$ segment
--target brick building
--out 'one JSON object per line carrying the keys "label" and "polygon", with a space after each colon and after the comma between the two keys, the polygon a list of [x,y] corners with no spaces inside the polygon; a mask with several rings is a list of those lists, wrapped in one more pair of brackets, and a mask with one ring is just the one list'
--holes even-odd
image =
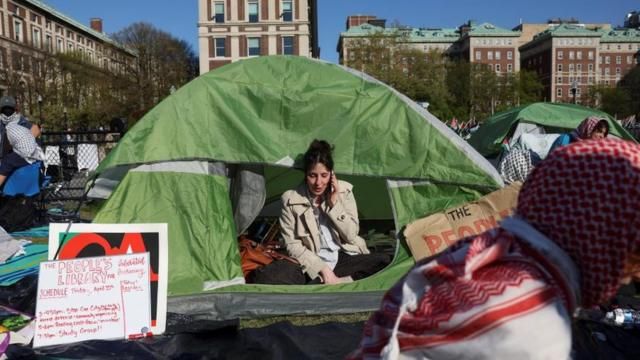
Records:
{"label": "brick building", "polygon": [[368,38],[374,34],[378,34],[383,36],[394,37],[400,41],[405,48],[414,49],[426,52],[433,50],[437,50],[444,53],[449,51],[454,43],[459,37],[455,29],[431,28],[390,28],[385,26],[385,20],[369,16],[367,21],[361,21],[353,20],[354,17],[363,20],[364,16],[350,16],[347,21],[348,30],[341,33],[337,48],[340,63],[347,66],[357,57],[355,48],[359,40]]}
{"label": "brick building", "polygon": [[498,73],[518,72],[519,68],[519,57],[517,51],[519,32],[500,28],[488,23],[477,25],[471,21],[457,28],[406,28],[386,27],[384,20],[368,15],[358,15],[347,17],[347,30],[341,33],[337,47],[340,63],[348,66],[354,55],[352,51],[353,45],[357,40],[371,36],[376,33],[388,36],[397,36],[398,41],[405,47],[420,50],[425,52],[436,50],[452,58],[462,58],[470,62],[485,64]]}
{"label": "brick building", "polygon": [[612,30],[608,28],[602,29],[591,29],[579,24],[557,24],[536,35],[533,39],[519,48],[521,55],[522,68],[528,69],[537,73],[544,86],[545,97],[548,101],[557,102],[573,102],[580,103],[582,96],[586,94],[590,86],[598,84],[608,86],[615,86],[629,70],[638,64],[640,47],[640,31],[633,29]]}
{"label": "brick building", "polygon": [[222,65],[245,58],[264,55],[296,55],[308,57],[319,57],[317,29],[317,9],[316,0],[198,0],[199,8],[199,44],[200,72],[205,73]]}
{"label": "brick building", "polygon": [[[546,102],[580,102],[590,85],[614,86],[620,82],[628,72],[640,63],[640,29],[631,28],[613,29],[610,24],[581,24],[575,19],[568,20],[555,19],[546,24],[520,24],[511,30],[501,28],[489,23],[476,24],[472,20],[455,29],[406,28],[385,27],[385,21],[368,14],[347,17],[347,30],[341,33],[337,48],[340,63],[348,66],[355,58],[352,49],[357,40],[379,34],[400,39],[400,45],[425,51],[436,49],[451,58],[463,59],[471,63],[486,64],[499,75],[526,69],[537,73],[543,85]],[[627,16],[626,25],[631,26],[637,24],[638,12],[632,12]]]}
{"label": "brick building", "polygon": [[[49,6],[40,1],[32,0],[0,0],[0,69],[2,73],[0,80],[0,93],[6,93],[8,78],[17,78],[21,85],[26,83],[28,78],[35,76],[43,71],[44,61],[51,54],[70,52],[82,54],[89,63],[116,71],[124,71],[125,65],[134,62],[136,57],[134,53],[120,46],[102,32],[102,20],[98,18],[91,19],[91,27],[86,26]],[[21,98],[23,94],[14,94]]]}
{"label": "brick building", "polygon": [[457,47],[455,54],[471,63],[478,63],[487,65],[498,74],[518,72],[520,67],[519,56],[517,49],[518,41],[521,35],[521,32],[501,28],[489,23],[484,23],[477,25],[474,22],[471,21],[459,27],[460,37],[456,43]]}

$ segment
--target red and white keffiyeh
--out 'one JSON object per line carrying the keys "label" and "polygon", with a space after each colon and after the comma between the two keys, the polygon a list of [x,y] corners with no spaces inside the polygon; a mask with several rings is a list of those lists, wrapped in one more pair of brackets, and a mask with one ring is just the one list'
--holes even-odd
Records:
{"label": "red and white keffiyeh", "polygon": [[590,116],[582,121],[578,126],[575,131],[576,136],[583,140],[590,139],[593,132],[599,123],[604,121],[607,125],[608,130],[609,126],[605,118],[594,116]]}
{"label": "red and white keffiyeh", "polygon": [[634,143],[612,140],[595,140],[576,144],[555,154],[534,170],[520,192],[517,213],[530,224],[553,240],[576,262],[581,274],[582,305],[586,307],[602,303],[612,297],[619,286],[624,265],[629,255],[640,251],[640,215],[640,146]]}
{"label": "red and white keffiyeh", "polygon": [[453,359],[470,357],[481,359],[544,358],[563,359],[569,357],[571,346],[571,314],[577,305],[589,306],[604,301],[613,295],[618,286],[628,254],[640,250],[640,217],[635,215],[640,206],[640,145],[615,140],[579,142],[559,149],[553,153],[533,171],[521,190],[516,216],[505,220],[500,228],[460,242],[441,255],[419,263],[385,295],[381,307],[367,322],[360,347],[351,357],[356,358],[420,358]]}

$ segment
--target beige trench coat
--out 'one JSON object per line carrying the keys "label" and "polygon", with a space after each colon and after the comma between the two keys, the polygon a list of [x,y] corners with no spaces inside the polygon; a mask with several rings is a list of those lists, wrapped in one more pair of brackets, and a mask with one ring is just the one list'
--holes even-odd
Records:
{"label": "beige trench coat", "polygon": [[[293,190],[286,191],[282,196],[283,209],[279,221],[283,237],[289,254],[300,262],[303,271],[307,273],[311,279],[315,279],[326,264],[317,254],[321,245],[320,232],[307,194],[306,183]],[[359,226],[357,207],[352,190],[353,186],[347,182],[339,180],[339,194],[337,203],[333,208],[329,208],[326,201],[321,205],[333,225],[330,230],[334,239],[340,239],[340,247],[347,252],[361,254],[368,254],[369,252],[364,239],[358,236]]]}

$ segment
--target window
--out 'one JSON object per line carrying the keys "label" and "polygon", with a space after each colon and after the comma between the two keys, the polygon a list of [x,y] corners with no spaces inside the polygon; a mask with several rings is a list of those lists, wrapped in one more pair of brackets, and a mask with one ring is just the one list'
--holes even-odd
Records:
{"label": "window", "polygon": [[563,58],[563,52],[562,50],[558,50],[557,53],[557,58],[558,60],[562,60]]}
{"label": "window", "polygon": [[63,40],[61,38],[57,38],[57,46],[56,48],[57,52],[62,52],[63,50]]}
{"label": "window", "polygon": [[582,64],[576,64],[576,70],[577,72],[581,72],[582,70]]}
{"label": "window", "polygon": [[74,50],[74,45],[72,43],[68,43],[68,49],[70,52]]}
{"label": "window", "polygon": [[489,60],[493,60],[493,51],[488,51],[487,55],[487,59]]}
{"label": "window", "polygon": [[495,59],[497,60],[501,60],[501,53],[500,51],[496,51],[495,54]]}
{"label": "window", "polygon": [[562,88],[557,88],[557,90],[556,94],[558,98],[562,97]]}
{"label": "window", "polygon": [[563,70],[563,65],[561,64],[557,64],[557,70],[558,72],[562,72]]}
{"label": "window", "polygon": [[589,77],[588,80],[588,84],[590,84],[590,85],[594,84],[594,77]]}
{"label": "window", "polygon": [[610,73],[610,69],[608,68],[603,69],[605,70],[605,75],[609,75]]}
{"label": "window", "polygon": [[488,65],[490,70],[493,71],[494,70],[493,65],[494,64],[490,64]]}
{"label": "window", "polygon": [[294,43],[294,37],[292,36],[283,36],[282,39],[282,53],[285,55],[294,55],[293,45]]}
{"label": "window", "polygon": [[286,0],[282,2],[282,20],[286,22],[290,22],[293,21],[293,16],[292,1],[290,0]]}
{"label": "window", "polygon": [[556,83],[558,84],[562,84],[562,78],[563,77],[559,76],[558,75]]}
{"label": "window", "polygon": [[605,64],[610,64],[610,58],[611,57],[607,56],[605,58]]}
{"label": "window", "polygon": [[626,63],[630,65],[631,63],[632,65],[632,55],[631,57],[630,55],[626,57]]}
{"label": "window", "polygon": [[248,38],[248,55],[251,56],[259,56],[260,54],[260,38]]}
{"label": "window", "polygon": [[33,46],[37,48],[41,48],[41,40],[40,31],[39,29],[34,27],[33,29],[32,27],[32,42]]}
{"label": "window", "polygon": [[45,42],[46,49],[50,52],[53,52],[53,44],[51,35],[46,35]]}
{"label": "window", "polygon": [[495,66],[495,70],[496,72],[500,72],[501,71],[501,67],[500,64],[496,64]]}
{"label": "window", "polygon": [[253,23],[257,23],[259,20],[259,9],[258,2],[253,0],[250,0],[248,4],[248,6],[249,22]]}
{"label": "window", "polygon": [[214,5],[214,14],[213,18],[216,23],[224,23],[225,16],[224,7],[224,2],[215,2]]}
{"label": "window", "polygon": [[226,53],[225,44],[226,46],[226,39],[224,38],[215,38],[215,57],[225,57]]}
{"label": "window", "polygon": [[569,54],[569,58],[570,60],[574,60],[575,56],[575,55],[574,51],[570,51]]}
{"label": "window", "polygon": [[578,87],[576,89],[576,97],[580,97],[581,95],[581,89],[582,88]]}
{"label": "window", "polygon": [[620,75],[621,74],[621,70],[618,66],[616,69],[616,75]]}
{"label": "window", "polygon": [[481,53],[482,52],[478,50],[476,51],[475,52],[475,59],[477,60],[481,60],[482,58]]}
{"label": "window", "polygon": [[508,60],[512,60],[513,56],[513,52],[512,51],[508,51],[507,54],[507,58]]}
{"label": "window", "polygon": [[22,22],[18,20],[15,20],[14,23],[14,39],[19,42],[23,41],[22,40]]}
{"label": "window", "polygon": [[622,60],[621,62],[621,56],[616,56],[616,64],[621,64]]}
{"label": "window", "polygon": [[507,63],[507,70],[510,74],[513,70],[513,64],[509,63],[508,65]]}
{"label": "window", "polygon": [[589,60],[593,60],[594,58],[594,53],[593,51],[589,51],[588,54],[588,58]]}
{"label": "window", "polygon": [[574,65],[575,64],[571,63],[569,65],[569,71],[571,74],[574,70]]}
{"label": "window", "polygon": [[593,72],[594,68],[594,66],[591,62],[589,65],[588,63],[588,70],[589,72]]}
{"label": "window", "polygon": [[576,55],[577,60],[582,60],[582,51],[578,51],[577,50]]}

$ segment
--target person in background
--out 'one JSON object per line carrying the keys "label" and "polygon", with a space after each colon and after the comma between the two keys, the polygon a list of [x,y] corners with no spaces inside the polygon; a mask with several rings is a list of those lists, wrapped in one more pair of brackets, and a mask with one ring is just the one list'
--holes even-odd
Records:
{"label": "person in background", "polygon": [[40,135],[40,128],[36,125],[32,125],[17,112],[15,101],[12,97],[5,96],[0,99],[0,119],[2,123],[2,150],[3,155],[0,161],[0,187],[2,186],[7,177],[19,168],[44,159],[44,155],[36,141],[36,137]]}
{"label": "person in background", "polygon": [[583,120],[574,131],[560,135],[554,142],[549,150],[550,152],[559,147],[564,146],[577,141],[592,139],[602,139],[607,137],[610,130],[608,121],[604,118],[595,116],[590,116]]}
{"label": "person in background", "polygon": [[610,300],[621,285],[640,277],[640,217],[636,216],[640,202],[640,144],[604,139],[578,142],[555,150],[533,170],[521,190],[515,215],[504,220],[498,228],[460,241],[441,254],[421,261],[384,296],[381,307],[367,322],[359,348],[351,358],[508,359],[569,359],[572,346],[572,315],[577,308],[591,308]]}
{"label": "person in background", "polygon": [[[305,181],[295,189],[286,191],[282,196],[283,207],[279,221],[282,235],[289,255],[298,261],[300,266],[285,262],[289,270],[279,268],[278,272],[293,271],[303,275],[301,283],[314,283],[335,284],[351,280],[358,280],[373,274],[386,266],[390,260],[386,254],[370,254],[364,239],[359,236],[359,223],[357,207],[353,192],[353,186],[347,182],[338,180],[334,171],[334,164],[332,156],[332,148],[328,142],[321,140],[313,140],[303,157]],[[271,272],[267,270],[256,276],[257,283],[278,283],[264,276]],[[283,262],[277,265],[282,267]]]}
{"label": "person in background", "polygon": [[535,165],[541,161],[540,157],[534,152],[535,151],[517,148],[513,148],[501,161],[498,167],[499,172],[503,180],[506,184],[510,184],[514,182],[524,182],[528,175],[533,169]]}
{"label": "person in background", "polygon": [[16,110],[17,106],[14,98],[10,96],[2,96],[0,99],[0,162],[5,153],[10,152],[10,145],[6,139],[6,134],[5,129],[7,124],[11,122],[15,122],[31,131],[33,136],[37,138],[41,135],[41,130],[39,126],[30,122],[18,112]]}

